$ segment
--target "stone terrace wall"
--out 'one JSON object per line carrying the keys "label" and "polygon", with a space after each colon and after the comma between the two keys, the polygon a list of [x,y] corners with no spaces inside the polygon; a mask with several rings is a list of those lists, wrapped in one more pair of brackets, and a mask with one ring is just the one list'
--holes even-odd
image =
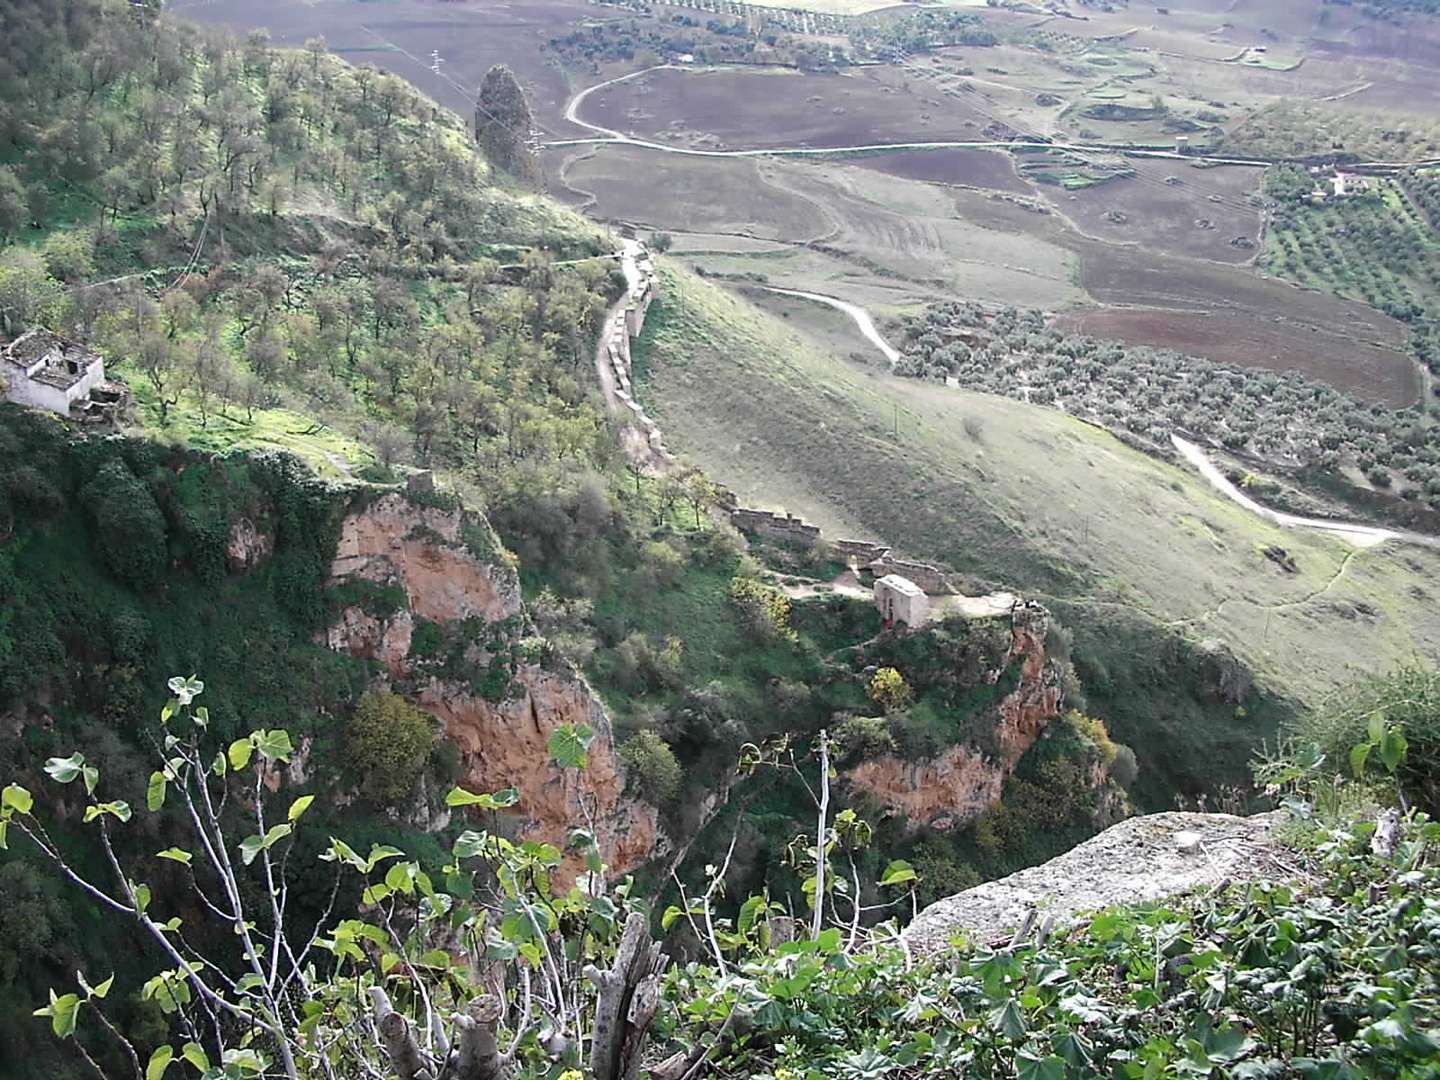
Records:
{"label": "stone terrace wall", "polygon": [[[889,545],[877,542],[838,538],[830,544],[836,555],[858,568],[871,570],[877,578],[894,573],[909,579],[930,595],[947,595],[957,592],[947,570],[929,563],[894,556]],[[791,546],[810,547],[824,540],[821,529],[789,514],[781,515],[769,511],[740,506],[737,497],[727,489],[721,489],[720,505],[729,511],[732,526],[743,532],[754,534],[765,540]]]}
{"label": "stone terrace wall", "polygon": [[924,590],[927,594],[940,595],[950,594],[956,591],[950,582],[947,573],[939,567],[923,562],[899,558],[886,554],[867,564],[877,577],[889,574],[897,574],[910,580]]}
{"label": "stone terrace wall", "polygon": [[817,526],[809,525],[801,519],[789,515],[781,516],[767,511],[737,507],[730,512],[731,523],[739,530],[756,534],[765,539],[785,544],[810,547],[821,539],[821,531]]}
{"label": "stone terrace wall", "polygon": [[633,252],[628,251],[624,257],[633,267],[630,289],[624,302],[611,315],[603,331],[601,347],[615,379],[615,396],[621,406],[629,412],[631,421],[640,430],[651,453],[662,462],[672,464],[677,459],[665,449],[661,432],[655,421],[648,415],[635,397],[632,381],[631,343],[642,332],[647,311],[658,290],[658,280],[653,262],[643,246],[637,245]]}

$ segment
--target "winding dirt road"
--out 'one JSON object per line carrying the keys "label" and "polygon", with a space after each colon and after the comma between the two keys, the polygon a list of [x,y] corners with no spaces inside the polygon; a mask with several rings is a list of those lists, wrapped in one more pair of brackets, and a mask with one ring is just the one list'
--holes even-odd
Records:
{"label": "winding dirt road", "polygon": [[1079,152],[1102,153],[1123,153],[1142,156],[1260,167],[1267,166],[1269,162],[1252,159],[1208,157],[1169,150],[1118,147],[1037,140],[983,141],[956,140],[915,141],[823,147],[785,147],[758,149],[713,150],[676,146],[640,138],[584,120],[578,113],[588,96],[604,89],[661,70],[700,71],[725,70],[721,67],[697,67],[689,65],[661,64],[598,83],[574,94],[566,104],[565,119],[571,123],[594,133],[592,137],[547,141],[543,147],[559,147],[613,143],[692,157],[721,158],[840,155],[869,151],[901,150],[1010,148],[1030,144]]}
{"label": "winding dirt road", "polygon": [[1199,446],[1173,433],[1170,440],[1181,455],[1200,472],[1209,483],[1228,498],[1255,514],[1283,528],[1300,528],[1326,532],[1344,539],[1358,547],[1367,548],[1392,540],[1440,548],[1440,538],[1403,530],[1395,530],[1355,523],[1291,515],[1262,505],[1237,488],[1206,455]]}
{"label": "winding dirt road", "polygon": [[878,331],[869,313],[864,308],[844,300],[823,294],[771,286],[764,286],[765,291],[809,300],[823,304],[844,312],[855,322],[861,333],[885,355],[892,368],[899,362],[901,355]]}
{"label": "winding dirt road", "polygon": [[[1213,488],[1252,513],[1282,528],[1297,528],[1325,532],[1347,541],[1358,548],[1370,548],[1392,540],[1440,549],[1440,538],[1410,531],[1391,529],[1357,523],[1292,515],[1264,506],[1237,488],[1207,456],[1200,446],[1172,433],[1172,443],[1185,460],[1195,467]],[[893,368],[900,358],[900,352],[879,333],[870,314],[862,307],[835,297],[805,291],[766,286],[767,291],[806,299],[828,305],[849,315],[864,337],[875,345],[887,358]]]}

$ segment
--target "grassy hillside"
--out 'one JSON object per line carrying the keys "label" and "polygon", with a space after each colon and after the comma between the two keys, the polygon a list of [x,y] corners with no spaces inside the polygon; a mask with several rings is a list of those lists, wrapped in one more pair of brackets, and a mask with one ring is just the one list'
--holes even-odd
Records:
{"label": "grassy hillside", "polygon": [[552,484],[578,466],[603,466],[613,460],[604,417],[582,386],[598,321],[619,282],[604,231],[487,165],[465,123],[394,76],[345,64],[322,49],[275,50],[260,33],[244,40],[168,20],[138,5],[122,18],[95,0],[69,0],[59,5],[18,3],[7,10],[0,153],[0,339],[42,322],[97,346],[139,399],[136,420],[152,438],[209,449],[285,447],[332,475],[374,463],[411,462],[471,472],[492,492],[519,468],[544,474]]}
{"label": "grassy hillside", "polygon": [[[983,582],[998,582],[1055,600],[1076,633],[1076,655],[1094,701],[1110,708],[1118,737],[1170,760],[1175,771],[1212,777],[1217,761],[1204,757],[1212,740],[1230,746],[1220,757],[1233,775],[1267,728],[1259,719],[1225,718],[1230,709],[1200,703],[1172,670],[1166,687],[1167,650],[1184,669],[1188,642],[1220,637],[1254,669],[1271,692],[1312,700],[1357,668],[1371,671],[1440,647],[1440,625],[1431,585],[1440,557],[1421,549],[1355,550],[1336,540],[1272,527],[1216,494],[1195,474],[1133,450],[1106,433],[1049,409],[915,383],[842,361],[778,318],[760,313],[729,292],[674,267],[665,269],[663,295],[652,309],[641,351],[641,397],[663,425],[670,446],[691,456],[746,501],[806,515],[834,534],[882,538],[913,554],[941,559]],[[1290,573],[1265,553],[1275,547],[1289,552],[1296,568]],[[1175,760],[1177,735],[1195,755],[1187,764]]]}

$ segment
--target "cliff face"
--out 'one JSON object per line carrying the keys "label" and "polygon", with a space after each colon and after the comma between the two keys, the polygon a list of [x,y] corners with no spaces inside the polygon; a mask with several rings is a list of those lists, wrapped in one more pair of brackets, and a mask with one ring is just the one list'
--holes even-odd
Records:
{"label": "cliff face", "polygon": [[[498,556],[499,546],[483,520],[464,511],[419,505],[393,492],[345,516],[330,578],[342,593],[361,597],[342,609],[325,634],[330,648],[380,661],[395,686],[442,722],[446,734],[461,750],[462,785],[475,792],[516,787],[522,838],[563,846],[569,828],[582,825],[594,828],[605,861],[620,874],[658,854],[659,823],[653,806],[624,796],[624,775],[616,755],[609,718],[583,677],[562,660],[542,664],[512,658],[523,631],[519,578]],[[478,690],[475,680],[425,662],[417,653],[416,629],[424,624],[431,633],[464,637],[466,670],[500,672],[500,689]],[[566,774],[548,764],[548,739],[558,727],[584,723],[595,732],[586,770]]]}
{"label": "cliff face", "polygon": [[909,760],[890,754],[867,760],[845,773],[847,780],[868,790],[891,808],[903,813],[911,823],[945,829],[966,824],[1000,799],[1004,781],[1051,721],[1060,716],[1061,696],[1059,667],[1046,656],[1045,642],[1050,616],[1040,605],[1026,604],[1013,611],[1010,646],[1003,667],[1019,663],[1019,684],[1001,700],[995,722],[994,741],[998,754],[967,742],[953,747],[928,760]]}

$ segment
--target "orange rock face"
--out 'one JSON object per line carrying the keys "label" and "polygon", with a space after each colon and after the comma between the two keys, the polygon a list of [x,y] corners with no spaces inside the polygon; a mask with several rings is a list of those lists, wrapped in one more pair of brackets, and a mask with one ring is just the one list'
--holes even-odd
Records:
{"label": "orange rock face", "polygon": [[[565,664],[557,671],[520,663],[513,674],[516,691],[497,703],[474,694],[467,685],[432,679],[413,695],[414,702],[437,717],[461,751],[464,787],[481,793],[515,786],[521,796],[514,811],[522,820],[521,837],[562,847],[571,827],[592,828],[611,871],[622,874],[662,852],[657,812],[651,805],[625,796],[623,770],[616,755],[609,718],[582,675]],[[462,541],[463,512],[416,505],[397,492],[380,498],[345,518],[331,576],[336,582],[359,581],[402,590],[406,606],[381,617],[354,605],[343,610],[325,633],[329,648],[380,661],[394,681],[414,676],[409,651],[417,619],[442,625],[474,617],[494,624],[521,614],[520,583],[509,567],[477,557]],[[548,740],[557,727],[584,723],[596,733],[585,771],[561,771],[549,764]]]}
{"label": "orange rock face", "polygon": [[[421,691],[416,703],[443,720],[447,733],[461,749],[465,772],[461,783],[471,791],[493,791],[513,786],[521,792],[517,811],[524,817],[523,838],[563,847],[570,827],[592,827],[606,862],[620,874],[659,854],[658,816],[654,807],[624,795],[624,776],[614,751],[610,721],[582,678],[523,664],[516,675],[524,693],[495,704],[450,684],[435,683]],[[587,768],[581,772],[556,770],[548,763],[548,739],[557,726],[587,723],[597,735],[589,750]]]}
{"label": "orange rock face", "polygon": [[997,758],[970,744],[952,746],[933,759],[912,761],[888,754],[862,762],[844,775],[847,780],[870,791],[894,811],[904,814],[912,823],[947,828],[971,821],[999,800],[1005,779],[1051,721],[1059,717],[1062,696],[1058,672],[1046,656],[1044,647],[1049,615],[1039,606],[1018,607],[1012,621],[1012,641],[1006,663],[1020,662],[1020,682],[1000,703],[995,741],[1001,750]]}

